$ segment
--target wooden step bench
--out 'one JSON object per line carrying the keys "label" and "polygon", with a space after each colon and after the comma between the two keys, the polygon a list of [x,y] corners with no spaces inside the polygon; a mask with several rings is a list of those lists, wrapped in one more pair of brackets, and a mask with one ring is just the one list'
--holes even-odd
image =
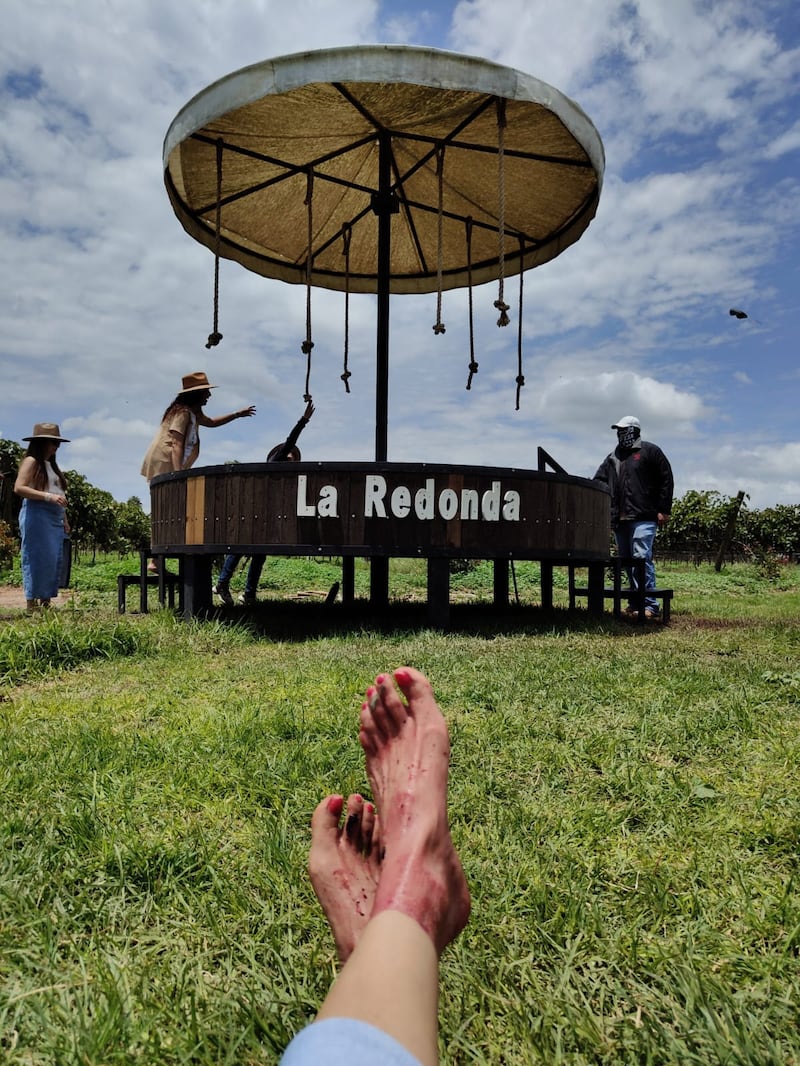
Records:
{"label": "wooden step bench", "polygon": [[[153,556],[146,552],[140,552],[140,574],[119,574],[117,580],[118,604],[118,614],[125,613],[127,604],[127,589],[131,586],[138,587],[140,591],[139,608],[141,613],[148,613],[148,587],[157,587],[159,605],[163,608],[168,601],[170,609],[175,607],[176,590],[180,598],[181,586],[181,577],[165,570],[166,559],[161,556]],[[160,560],[161,573],[152,573],[147,570],[149,558]]]}
{"label": "wooden step bench", "polygon": [[[613,588],[604,588],[603,593],[604,599],[612,600],[614,604],[614,616],[622,617],[623,601],[632,601],[638,610],[638,621],[646,621],[645,613],[644,596],[640,604],[635,603],[639,595],[635,590],[623,589],[618,591]],[[674,593],[673,589],[648,589],[645,597],[662,601],[662,608],[659,620],[665,624],[670,621],[671,603]],[[570,592],[570,609],[575,607],[574,599],[588,596],[588,589],[575,587]]]}
{"label": "wooden step bench", "polygon": [[[639,622],[646,622],[645,605],[645,598],[660,600],[662,604],[659,620],[666,624],[670,621],[672,599],[675,591],[671,589],[644,589],[644,561],[640,559],[623,559],[611,557],[605,567],[613,571],[614,581],[613,587],[603,589],[603,599],[613,601],[613,612],[616,618],[622,617],[623,602],[629,603],[637,609]],[[576,586],[575,571],[578,567],[570,564],[569,571],[569,609],[574,609],[578,598],[589,596],[589,588]],[[622,588],[622,575],[629,567],[635,571],[638,589]]]}

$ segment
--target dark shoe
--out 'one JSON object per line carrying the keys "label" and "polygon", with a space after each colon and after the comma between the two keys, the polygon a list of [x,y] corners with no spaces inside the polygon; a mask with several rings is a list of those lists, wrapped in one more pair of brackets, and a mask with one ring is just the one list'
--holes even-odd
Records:
{"label": "dark shoe", "polygon": [[238,596],[238,603],[243,606],[249,607],[255,605],[257,601],[255,594],[244,592]]}
{"label": "dark shoe", "polygon": [[646,609],[645,614],[645,619],[648,621],[656,621],[660,619],[660,612],[656,610],[650,609]]}
{"label": "dark shoe", "polygon": [[234,607],[234,601],[227,584],[217,583],[213,588],[213,592],[220,597],[224,605],[230,607]]}

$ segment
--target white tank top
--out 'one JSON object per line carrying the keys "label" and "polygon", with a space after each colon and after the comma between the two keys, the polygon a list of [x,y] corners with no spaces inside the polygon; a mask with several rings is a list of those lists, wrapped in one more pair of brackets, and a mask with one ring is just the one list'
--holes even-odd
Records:
{"label": "white tank top", "polygon": [[48,459],[45,463],[48,479],[48,483],[47,492],[57,495],[65,495],[65,491],[58,476]]}

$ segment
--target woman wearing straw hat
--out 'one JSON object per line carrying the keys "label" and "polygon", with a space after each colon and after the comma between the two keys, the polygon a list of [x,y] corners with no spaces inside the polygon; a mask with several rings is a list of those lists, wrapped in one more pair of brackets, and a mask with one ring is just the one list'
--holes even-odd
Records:
{"label": "woman wearing straw hat", "polygon": [[65,536],[70,531],[66,513],[66,481],[56,462],[56,454],[60,444],[69,440],[61,436],[59,426],[53,423],[37,423],[31,436],[23,439],[30,445],[19,467],[14,492],[23,499],[19,519],[23,584],[29,612],[38,607],[49,607],[52,599],[58,595],[60,570]]}
{"label": "woman wearing straw hat", "polygon": [[257,412],[255,406],[250,406],[217,418],[206,416],[202,409],[211,397],[211,389],[218,387],[210,384],[205,372],[196,372],[183,377],[181,390],[164,412],[159,428],[148,449],[142,465],[141,472],[148,482],[157,475],[190,468],[198,458],[200,448],[198,426],[213,428],[225,425],[238,418],[251,417]]}
{"label": "woman wearing straw hat", "polygon": [[[182,377],[182,389],[164,412],[160,425],[146,453],[141,470],[148,483],[157,475],[190,468],[196,461],[200,450],[198,426],[213,428],[225,425],[238,418],[251,417],[257,412],[253,405],[217,418],[208,417],[202,409],[211,397],[211,389],[218,387],[210,384],[205,372],[196,372]],[[155,561],[151,560],[148,565],[148,573],[158,573]]]}

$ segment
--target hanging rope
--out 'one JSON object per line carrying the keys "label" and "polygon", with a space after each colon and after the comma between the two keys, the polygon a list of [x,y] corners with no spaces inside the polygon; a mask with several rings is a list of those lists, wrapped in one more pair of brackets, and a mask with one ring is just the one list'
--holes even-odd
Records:
{"label": "hanging rope", "polygon": [[343,242],[343,255],[345,259],[345,304],[344,327],[344,363],[343,372],[340,376],[345,386],[346,394],[350,393],[349,379],[352,375],[348,368],[349,342],[349,294],[350,272],[350,248],[352,229],[350,223],[345,223],[342,230]]}
{"label": "hanging rope", "polygon": [[498,225],[499,247],[498,265],[499,269],[499,283],[498,298],[494,303],[494,307],[501,312],[496,324],[501,327],[509,325],[510,320],[508,316],[509,305],[504,302],[504,278],[505,266],[504,262],[505,254],[504,244],[505,240],[505,184],[504,161],[504,133],[506,126],[506,103],[504,99],[498,97],[497,102],[498,152]]}
{"label": "hanging rope", "polygon": [[432,328],[435,335],[445,334],[446,330],[445,326],[441,319],[442,297],[443,249],[443,187],[444,147],[442,146],[436,151],[436,167],[438,182],[438,208],[437,257],[437,301],[436,322]]}
{"label": "hanging rope", "polygon": [[216,203],[215,226],[215,258],[213,312],[213,324],[212,331],[209,335],[205,347],[209,349],[219,344],[222,339],[222,335],[219,331],[219,283],[221,212],[222,184],[222,164],[223,142],[219,137],[216,142]]}
{"label": "hanging rope", "polygon": [[472,262],[472,242],[473,220],[469,215],[465,220],[466,245],[468,276],[468,309],[470,353],[469,374],[466,389],[470,391],[473,377],[479,370],[478,364],[475,359],[474,344],[473,307]]}
{"label": "hanging rope", "polygon": [[523,279],[524,275],[523,264],[523,260],[524,242],[522,237],[519,238],[520,256],[519,286],[518,342],[518,373],[516,379],[516,410],[520,409],[520,392],[525,383],[522,364],[523,306]]}
{"label": "hanging rope", "polygon": [[307,357],[304,399],[306,403],[311,402],[312,397],[310,392],[311,354],[314,346],[311,327],[311,290],[312,270],[313,210],[313,169],[309,169],[307,176],[307,189],[304,203],[307,207],[307,235],[306,278],[306,337],[301,346],[301,350]]}

